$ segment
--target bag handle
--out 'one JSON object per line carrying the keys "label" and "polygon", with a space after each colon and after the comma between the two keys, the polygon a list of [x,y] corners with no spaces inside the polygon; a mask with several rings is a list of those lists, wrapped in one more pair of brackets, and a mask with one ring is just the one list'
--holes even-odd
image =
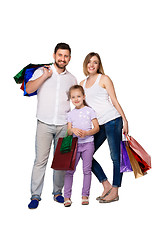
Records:
{"label": "bag handle", "polygon": [[68,135],[68,131],[67,129],[65,136],[66,138]]}
{"label": "bag handle", "polygon": [[124,134],[126,138],[128,141],[129,142],[132,140],[129,138],[131,138],[128,134]]}

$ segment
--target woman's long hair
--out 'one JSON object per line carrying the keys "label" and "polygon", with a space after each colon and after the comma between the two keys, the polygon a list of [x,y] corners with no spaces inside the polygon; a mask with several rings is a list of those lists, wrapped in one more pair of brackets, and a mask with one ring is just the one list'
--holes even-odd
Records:
{"label": "woman's long hair", "polygon": [[101,59],[98,53],[92,52],[90,53],[86,56],[84,61],[83,64],[83,71],[86,77],[87,76],[89,75],[87,68],[87,66],[90,60],[93,56],[96,56],[98,58],[99,62],[99,67],[97,73],[99,73],[103,75],[105,75],[101,60]]}

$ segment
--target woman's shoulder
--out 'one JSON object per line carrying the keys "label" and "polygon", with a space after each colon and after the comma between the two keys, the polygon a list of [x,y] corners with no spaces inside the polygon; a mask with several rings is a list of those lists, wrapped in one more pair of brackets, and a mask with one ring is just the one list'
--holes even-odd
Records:
{"label": "woman's shoulder", "polygon": [[106,83],[107,85],[112,83],[112,81],[108,75],[101,75],[100,81],[99,84],[104,88],[106,87]]}
{"label": "woman's shoulder", "polygon": [[99,80],[107,81],[111,80],[109,76],[107,75],[101,75],[101,79]]}
{"label": "woman's shoulder", "polygon": [[84,83],[86,79],[82,80],[79,84],[80,85],[83,87]]}

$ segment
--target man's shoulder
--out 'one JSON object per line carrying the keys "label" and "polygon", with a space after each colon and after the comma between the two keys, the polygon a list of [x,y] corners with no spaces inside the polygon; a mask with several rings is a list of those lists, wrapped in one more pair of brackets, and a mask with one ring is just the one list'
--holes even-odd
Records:
{"label": "man's shoulder", "polygon": [[67,70],[66,71],[67,75],[69,75],[69,77],[70,77],[75,80],[76,80],[76,77],[71,73]]}

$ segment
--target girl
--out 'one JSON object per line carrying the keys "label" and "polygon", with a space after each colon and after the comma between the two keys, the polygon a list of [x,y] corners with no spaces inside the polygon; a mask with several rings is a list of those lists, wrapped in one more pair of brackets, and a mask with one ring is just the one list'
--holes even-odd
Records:
{"label": "girl", "polygon": [[[83,87],[79,85],[75,85],[70,88],[69,93],[69,98],[72,102],[75,107],[72,111],[68,113],[68,134],[71,135],[73,134],[73,137],[78,137],[78,146],[75,164],[75,170],[81,156],[83,163],[83,179],[82,200],[82,205],[89,205],[89,197],[91,181],[91,172],[92,162],[94,150],[94,139],[93,135],[99,131],[99,127],[97,118],[95,113],[93,109],[88,106],[85,101],[85,96]],[[74,171],[66,171],[64,186],[64,206],[67,207],[71,206],[71,197],[73,178]],[[91,128],[93,123],[93,129]]]}
{"label": "girl", "polygon": [[111,185],[101,167],[99,163],[94,159],[92,163],[92,170],[98,179],[103,185],[104,189],[103,194],[96,199],[102,203],[106,203],[115,201],[119,200],[118,189],[121,185],[122,175],[120,172],[120,142],[122,138],[122,127],[124,134],[128,134],[128,123],[124,113],[117,99],[113,83],[109,77],[105,75],[102,65],[100,57],[97,53],[92,52],[87,55],[85,59],[83,64],[83,68],[84,74],[88,77],[79,84],[83,87],[85,91],[87,103],[95,110],[100,127],[100,131],[94,136],[95,152],[107,138],[110,150],[111,158],[113,162],[113,184]]}

